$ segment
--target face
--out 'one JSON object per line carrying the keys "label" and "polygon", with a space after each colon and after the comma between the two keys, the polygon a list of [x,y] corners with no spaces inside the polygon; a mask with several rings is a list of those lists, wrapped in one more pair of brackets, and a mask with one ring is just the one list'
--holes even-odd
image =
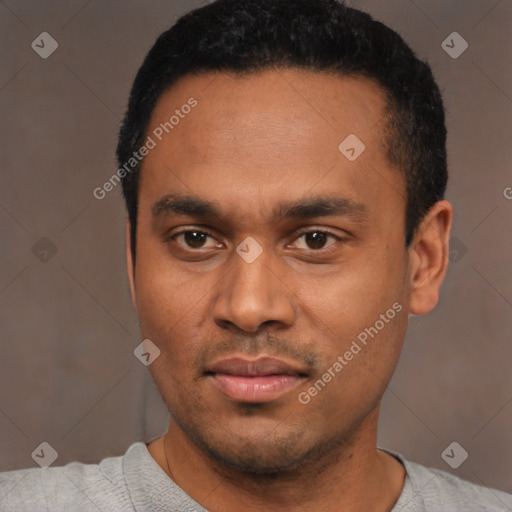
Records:
{"label": "face", "polygon": [[159,390],[175,421],[191,440],[206,453],[231,466],[260,472],[301,465],[308,458],[319,456],[350,437],[378,405],[397,362],[406,329],[410,295],[408,250],[404,246],[405,178],[385,160],[385,95],[368,79],[292,70],[264,71],[245,78],[222,74],[185,77],[165,93],[156,105],[148,133],[156,144],[145,157],[140,179],[136,269],[132,289],[143,339],[150,339],[162,352],[149,368]]}

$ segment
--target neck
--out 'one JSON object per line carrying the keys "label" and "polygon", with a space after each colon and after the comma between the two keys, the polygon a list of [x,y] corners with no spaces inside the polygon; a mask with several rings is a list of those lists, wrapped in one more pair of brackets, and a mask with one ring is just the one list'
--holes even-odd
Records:
{"label": "neck", "polygon": [[166,436],[159,439],[148,446],[150,453],[172,480],[190,496],[208,510],[232,512],[245,508],[255,512],[294,511],[320,511],[333,510],[347,512],[362,510],[380,512],[390,511],[401,493],[406,472],[399,462],[389,455],[377,450],[376,443],[377,409],[368,416],[353,435],[316,460],[304,460],[300,467],[268,475],[259,475],[242,472],[227,467],[212,459],[192,442],[175,421],[171,419]]}

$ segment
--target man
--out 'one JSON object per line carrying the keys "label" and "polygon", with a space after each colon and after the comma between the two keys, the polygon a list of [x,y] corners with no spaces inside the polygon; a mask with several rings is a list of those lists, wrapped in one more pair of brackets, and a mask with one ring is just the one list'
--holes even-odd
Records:
{"label": "man", "polygon": [[452,207],[443,199],[447,180],[444,113],[440,94],[428,66],[417,59],[397,34],[363,13],[330,0],[220,0],[184,16],[155,42],[135,80],[116,152],[128,211],[127,244],[128,275],[150,372],[172,416],[165,436],[150,443],[134,443],[123,457],[106,458],[99,465],[74,463],[58,468],[20,470],[3,474],[1,510],[216,511],[512,511],[512,495],[468,483],[441,471],[426,468],[376,446],[380,402],[399,358],[409,314],[422,315],[434,309],[447,266]]}

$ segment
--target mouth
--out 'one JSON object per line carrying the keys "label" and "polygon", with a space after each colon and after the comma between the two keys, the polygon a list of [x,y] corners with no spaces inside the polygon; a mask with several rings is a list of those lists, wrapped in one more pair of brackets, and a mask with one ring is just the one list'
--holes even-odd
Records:
{"label": "mouth", "polygon": [[234,357],[216,362],[207,368],[205,374],[215,387],[226,397],[232,401],[250,403],[263,403],[273,401],[295,388],[307,377],[307,373],[303,369],[278,359],[267,357],[251,360],[239,357]]}

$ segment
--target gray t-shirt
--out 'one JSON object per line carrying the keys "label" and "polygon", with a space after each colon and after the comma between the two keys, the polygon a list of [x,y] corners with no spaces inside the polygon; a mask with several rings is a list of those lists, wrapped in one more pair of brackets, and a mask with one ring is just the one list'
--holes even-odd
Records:
{"label": "gray t-shirt", "polygon": [[[75,462],[59,467],[25,469],[0,473],[0,512],[68,512],[72,511],[87,512],[201,512],[206,511],[172,481],[151,456],[144,442],[133,443],[123,456],[105,458],[98,464],[86,464]],[[443,471],[428,468],[406,460],[400,454],[383,450],[397,458],[404,466],[407,473],[402,493],[392,512],[507,512],[512,511],[512,495],[496,490],[469,483]]]}

